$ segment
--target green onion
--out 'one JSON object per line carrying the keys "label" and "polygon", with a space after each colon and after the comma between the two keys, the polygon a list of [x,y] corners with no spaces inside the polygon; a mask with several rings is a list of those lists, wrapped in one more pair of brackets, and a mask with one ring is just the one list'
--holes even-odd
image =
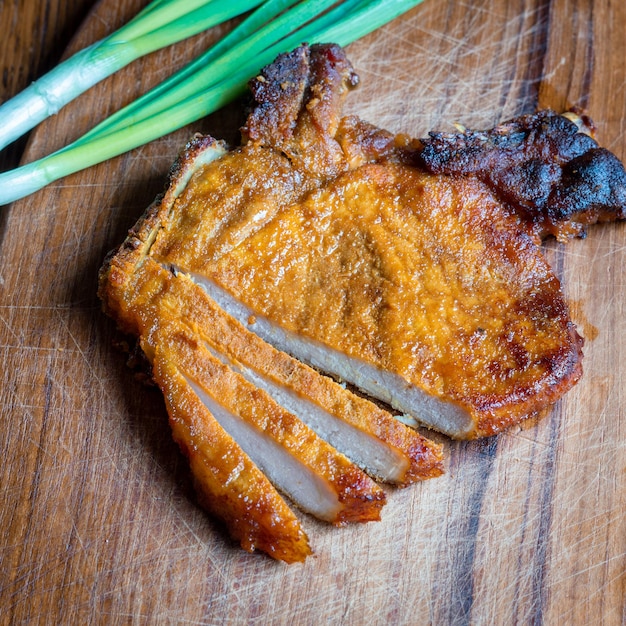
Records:
{"label": "green onion", "polygon": [[120,29],[102,40],[82,50],[59,65],[15,97],[0,106],[0,150],[31,129],[47,117],[56,113],[69,102],[95,84],[140,57],[181,40],[187,38],[250,10],[260,4],[262,0],[184,0],[156,0]]}
{"label": "green onion", "polygon": [[[135,101],[107,119],[82,137],[79,142],[89,141],[93,136],[101,136],[106,133],[129,126],[154,114],[162,112],[188,98],[213,86],[232,73],[232,67],[239,67],[241,59],[251,60],[254,66],[258,65],[254,57],[268,39],[270,26],[279,37],[292,31],[292,24],[316,15],[315,9],[332,5],[336,0],[314,1],[315,5],[313,13],[309,10],[314,4],[303,3],[298,10],[283,12],[300,0],[268,0],[219,42],[184,68]],[[271,22],[282,13],[282,28],[277,29],[278,20]]]}
{"label": "green onion", "polygon": [[[243,93],[249,80],[264,66],[272,62],[278,54],[290,50],[305,41],[311,43],[333,42],[344,46],[372,31],[421,2],[421,0],[345,0],[339,3],[335,0],[267,0],[254,11],[222,40],[187,66],[152,90],[106,120],[68,146],[44,158],[0,175],[0,205],[6,204],[36,191],[55,180],[128,151],[198,120],[225,105]],[[138,17],[172,4],[175,0],[156,0]]]}

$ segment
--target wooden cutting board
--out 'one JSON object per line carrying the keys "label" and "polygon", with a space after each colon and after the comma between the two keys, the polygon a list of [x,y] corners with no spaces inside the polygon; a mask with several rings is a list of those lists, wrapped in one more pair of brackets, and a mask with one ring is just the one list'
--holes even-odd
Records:
{"label": "wooden cutting board", "polygon": [[[626,224],[594,226],[585,240],[546,245],[546,253],[563,283],[573,316],[586,340],[583,380],[539,424],[474,443],[445,442],[447,475],[404,490],[391,490],[382,522],[337,530],[302,516],[316,554],[304,564],[289,566],[238,550],[221,528],[196,506],[187,466],[171,439],[161,394],[134,381],[114,343],[121,338],[101,313],[96,294],[97,271],[107,251],[117,245],[163,184],[169,166],[190,134],[197,130],[236,142],[243,109],[238,103],[200,123],[109,162],[64,179],[2,211],[0,222],[0,453],[0,624],[174,623],[199,624],[622,624],[626,622],[626,392]],[[583,106],[597,122],[599,142],[626,158],[626,7],[611,0],[479,0],[427,0],[418,8],[349,48],[349,55],[361,77],[361,87],[348,101],[348,111],[390,130],[419,135],[460,122],[471,127],[488,127],[506,118],[542,107]],[[165,76],[221,33],[217,31],[137,62],[82,97],[33,133],[24,158],[30,161],[61,146]],[[114,29],[144,5],[141,0],[102,0],[84,23],[71,49],[82,47]]]}

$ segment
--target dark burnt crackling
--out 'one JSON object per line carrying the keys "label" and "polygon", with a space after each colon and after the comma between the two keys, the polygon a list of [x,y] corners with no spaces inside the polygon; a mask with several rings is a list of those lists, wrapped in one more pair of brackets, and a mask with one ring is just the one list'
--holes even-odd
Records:
{"label": "dark burnt crackling", "polygon": [[422,140],[423,147],[415,156],[417,163],[433,173],[441,175],[474,175],[484,182],[529,225],[533,234],[540,236],[553,235],[562,240],[572,236],[584,236],[586,226],[596,222],[626,219],[626,173],[622,164],[613,154],[598,145],[591,135],[594,124],[577,110],[561,115],[547,109],[534,114],[518,117],[487,131],[466,130],[459,133],[430,133],[429,137]]}
{"label": "dark burnt crackling", "polygon": [[[254,102],[254,106],[242,131],[242,142],[245,143],[249,140],[267,142],[272,145],[281,140],[287,140],[293,137],[301,113],[313,98],[312,89],[321,90],[328,103],[324,108],[329,115],[337,114],[341,106],[337,99],[342,97],[344,88],[351,89],[357,86],[359,78],[339,46],[333,44],[308,46],[304,45],[287,54],[279,55],[273,63],[265,67],[258,76],[250,81],[249,86]],[[316,98],[322,94],[315,93]]]}
{"label": "dark burnt crackling", "polygon": [[264,68],[256,78],[250,81],[249,86],[254,102],[254,109],[249,115],[247,124],[242,129],[243,140],[258,139],[266,133],[275,133],[283,137],[289,136],[293,131],[294,126],[301,108],[306,87],[309,70],[309,56],[308,49],[301,48],[288,55],[280,55],[274,63]]}

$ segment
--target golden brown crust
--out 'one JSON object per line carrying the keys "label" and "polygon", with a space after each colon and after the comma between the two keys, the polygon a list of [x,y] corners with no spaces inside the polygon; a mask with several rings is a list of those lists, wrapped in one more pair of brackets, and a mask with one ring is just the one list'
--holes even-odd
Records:
{"label": "golden brown crust", "polygon": [[195,395],[190,392],[184,378],[165,349],[157,347],[154,357],[154,377],[164,394],[174,438],[189,461],[201,504],[226,523],[228,531],[247,551],[262,550],[277,559],[290,563],[302,561],[311,553],[307,538],[298,520],[266,478],[242,451],[235,441],[226,433]]}

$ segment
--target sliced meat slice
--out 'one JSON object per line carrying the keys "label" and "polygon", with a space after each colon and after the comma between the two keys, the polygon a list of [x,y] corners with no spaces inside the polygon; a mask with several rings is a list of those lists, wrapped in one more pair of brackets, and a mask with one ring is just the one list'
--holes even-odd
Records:
{"label": "sliced meat slice", "polygon": [[340,420],[306,397],[302,397],[294,390],[293,385],[284,385],[253,369],[238,363],[209,347],[210,352],[256,387],[266,392],[281,406],[296,416],[326,441],[344,454],[371,475],[382,481],[403,484],[409,464],[408,460],[401,452],[373,437],[368,433],[354,429],[348,421]]}
{"label": "sliced meat slice", "polygon": [[175,322],[150,336],[150,342],[157,345],[146,350],[158,349],[172,361],[183,375],[188,392],[194,393],[223,427],[279,490],[287,495],[303,510],[323,520],[337,525],[378,520],[386,495],[370,478],[293,415],[278,405],[267,393],[251,384],[236,372],[212,355],[198,339]]}
{"label": "sliced meat slice", "polygon": [[225,523],[231,536],[240,542],[242,547],[248,551],[261,550],[275,558],[289,563],[304,561],[311,552],[307,538],[297,518],[265,476],[241,449],[231,436],[220,426],[197,396],[191,392],[186,381],[166,351],[157,346],[154,353],[153,374],[164,395],[174,439],[188,458],[201,504]]}
{"label": "sliced meat slice", "polygon": [[[226,355],[229,366],[234,368],[256,386],[265,390],[280,404],[296,415],[328,442],[376,478],[399,485],[406,485],[416,480],[439,476],[443,472],[442,448],[396,420],[387,411],[360,397],[263,340],[273,336],[263,332],[264,325],[261,319],[249,326],[256,332],[251,332],[244,326],[253,320],[250,310],[235,306],[222,290],[212,288],[206,280],[199,277],[195,283],[186,275],[180,272],[172,282],[167,295],[168,307],[177,309],[182,317],[221,355]],[[205,298],[199,287],[210,293]],[[219,307],[210,296],[219,300]]]}
{"label": "sliced meat slice", "polygon": [[[230,315],[253,330],[256,335],[282,352],[292,355],[297,359],[349,383],[403,412],[402,418],[413,426],[427,424],[441,432],[462,436],[471,434],[475,427],[470,415],[461,407],[426,393],[418,387],[410,384],[401,376],[365,360],[330,347],[321,342],[286,329],[271,318],[260,314],[231,295],[214,281],[204,276],[194,275],[194,281],[199,285]],[[428,475],[440,468],[421,462],[416,469],[419,475]],[[433,443],[425,439],[424,447],[430,450],[436,449]],[[402,428],[401,423],[397,421],[398,428]]]}

